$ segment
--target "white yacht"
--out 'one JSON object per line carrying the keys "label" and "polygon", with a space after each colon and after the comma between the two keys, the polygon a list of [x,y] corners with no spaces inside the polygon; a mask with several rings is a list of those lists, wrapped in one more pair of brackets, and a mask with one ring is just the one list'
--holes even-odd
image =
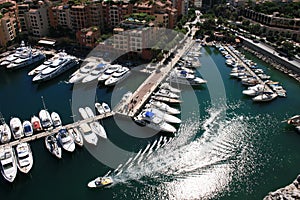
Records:
{"label": "white yacht", "polygon": [[243,92],[242,93],[249,96],[256,96],[264,91],[264,87],[266,87],[262,84],[257,84],[257,85],[249,87],[247,90],[243,90]]}
{"label": "white yacht", "polygon": [[17,174],[17,165],[16,160],[15,153],[12,147],[10,146],[6,146],[8,147],[2,148],[0,150],[0,156],[1,168],[1,172],[3,176],[7,181],[12,182],[13,182]]}
{"label": "white yacht", "polygon": [[95,105],[95,107],[100,115],[105,113],[104,109],[101,104],[101,103],[96,102]]}
{"label": "white yacht", "polygon": [[31,123],[33,127],[33,131],[37,131],[38,132],[42,130],[42,127],[40,119],[36,116],[32,116],[34,117],[31,117]]}
{"label": "white yacht", "polygon": [[87,62],[86,64],[81,67],[71,75],[69,81],[67,82],[71,83],[75,83],[79,82],[83,79],[88,75],[90,74],[90,72],[96,68],[101,67],[103,64],[102,63],[97,65],[96,63],[92,62]]}
{"label": "white yacht", "polygon": [[192,74],[188,74],[186,71],[182,71],[179,73],[172,71],[167,79],[169,81],[177,84],[190,85],[195,86],[203,84],[207,82],[207,81],[203,79]]}
{"label": "white yacht", "polygon": [[52,112],[51,115],[51,117],[54,127],[58,127],[62,125],[62,122],[60,117],[58,113],[54,112]]}
{"label": "white yacht", "polygon": [[20,171],[24,173],[28,173],[31,169],[33,165],[33,158],[31,149],[29,143],[23,142],[25,143],[21,143],[16,146],[16,152],[17,162],[17,166]]}
{"label": "white yacht", "polygon": [[85,109],[83,108],[79,108],[79,112],[82,118],[85,119],[89,118],[88,114],[87,114]]}
{"label": "white yacht", "polygon": [[172,87],[169,83],[165,82],[161,84],[160,87],[161,89],[165,89],[170,91],[174,93],[179,93],[182,91],[180,89]]}
{"label": "white yacht", "polygon": [[75,143],[80,146],[82,147],[83,145],[83,138],[79,130],[75,127],[73,128],[68,129],[69,134],[73,137]]}
{"label": "white yacht", "polygon": [[169,114],[174,114],[172,115],[180,114],[180,111],[178,109],[170,107],[170,106],[165,103],[158,101],[151,100],[149,103],[149,104],[146,105],[146,107],[153,107],[165,112],[167,112]]}
{"label": "white yacht", "polygon": [[98,77],[98,81],[100,81],[101,82],[106,80],[110,78],[114,72],[118,71],[121,67],[122,69],[122,66],[120,65],[110,65],[104,72],[102,75]]}
{"label": "white yacht", "polygon": [[168,97],[169,98],[179,99],[179,95],[176,94],[171,92],[168,90],[164,89],[160,89],[158,92],[154,93],[156,96]]}
{"label": "white yacht", "polygon": [[26,47],[24,41],[22,41],[20,47],[17,48],[15,52],[11,53],[7,56],[6,57],[0,64],[0,66],[6,66],[10,64],[12,62],[19,58],[19,54],[20,55],[27,52],[28,50],[29,52],[29,47]]}
{"label": "white yacht", "polygon": [[99,64],[98,66],[89,73],[90,74],[86,76],[82,79],[82,83],[86,83],[91,82],[98,79],[98,77],[102,75],[104,72],[106,68],[106,64]]}
{"label": "white yacht", "polygon": [[97,145],[98,139],[97,135],[93,132],[88,124],[84,123],[83,123],[79,125],[79,130],[82,134],[82,135],[86,142],[90,144]]}
{"label": "white yacht", "polygon": [[11,131],[9,127],[6,123],[2,117],[1,121],[0,130],[0,141],[2,144],[7,143],[11,140]]}
{"label": "white yacht", "polygon": [[57,138],[63,149],[67,151],[72,152],[75,150],[75,145],[73,137],[70,135],[66,129],[62,128],[63,129],[60,129],[57,135]]}
{"label": "white yacht", "polygon": [[254,101],[261,102],[263,102],[270,101],[274,99],[278,96],[276,93],[270,92],[262,92],[264,93],[260,94],[257,96],[251,99]]}
{"label": "white yacht", "polygon": [[10,122],[10,126],[14,139],[19,139],[23,137],[24,136],[22,123],[20,119],[16,117],[15,117],[11,119]]}
{"label": "white yacht", "polygon": [[53,57],[45,61],[40,65],[34,69],[29,72],[28,75],[31,76],[39,74],[39,73],[51,65],[54,60],[57,59],[57,56],[53,56]]}
{"label": "white yacht", "polygon": [[121,67],[120,69],[113,73],[111,77],[106,80],[104,84],[107,86],[111,86],[116,84],[120,82],[126,78],[126,77],[129,76],[129,72],[130,74],[129,68],[125,67]]}
{"label": "white yacht", "polygon": [[26,121],[23,122],[23,131],[25,136],[31,136],[33,133],[33,128],[31,122],[30,122],[26,120]]}
{"label": "white yacht", "polygon": [[58,158],[61,158],[62,156],[62,150],[60,146],[58,144],[57,139],[52,135],[50,135],[45,137],[45,143],[46,147],[50,153]]}
{"label": "white yacht", "polygon": [[169,114],[160,110],[159,109],[150,107],[151,108],[144,109],[144,111],[153,113],[160,118],[161,118],[165,121],[169,123],[172,123],[177,124],[181,123],[181,120],[179,118]]}
{"label": "white yacht", "polygon": [[103,110],[104,108],[104,112],[107,113],[111,112],[111,108],[109,106],[106,102],[102,102],[102,105],[101,103]]}
{"label": "white yacht", "polygon": [[41,122],[42,128],[46,130],[50,130],[53,129],[53,123],[50,115],[48,111],[43,109],[39,112],[39,117]]}
{"label": "white yacht", "polygon": [[149,111],[142,111],[138,116],[134,118],[135,122],[142,125],[142,126],[146,126],[153,129],[158,131],[162,131],[171,133],[175,133],[176,131],[175,127],[167,123],[161,118],[157,116],[153,113]]}
{"label": "white yacht", "polygon": [[13,61],[8,65],[7,64],[7,69],[16,69],[28,66],[36,63],[43,60],[46,56],[41,52],[39,51],[35,51],[31,49],[27,52],[23,53],[19,55],[17,59]]}
{"label": "white yacht", "polygon": [[104,139],[107,139],[107,135],[105,130],[103,126],[97,121],[94,121],[90,123],[90,126],[93,132]]}
{"label": "white yacht", "polygon": [[52,62],[48,67],[44,69],[37,75],[31,80],[34,82],[40,82],[49,80],[56,77],[66,71],[79,64],[78,59],[75,57],[67,54],[63,52],[60,52],[58,57],[54,60]]}
{"label": "white yacht", "polygon": [[88,116],[88,118],[92,118],[96,116],[95,115],[91,108],[89,107],[85,107],[85,110]]}

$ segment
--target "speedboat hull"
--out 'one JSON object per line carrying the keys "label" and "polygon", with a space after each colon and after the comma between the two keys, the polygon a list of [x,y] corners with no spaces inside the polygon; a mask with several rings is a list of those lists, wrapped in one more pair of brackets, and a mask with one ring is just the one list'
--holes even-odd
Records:
{"label": "speedboat hull", "polygon": [[97,177],[97,178],[89,182],[88,185],[89,188],[99,188],[108,186],[114,183],[113,182],[113,181],[111,177]]}

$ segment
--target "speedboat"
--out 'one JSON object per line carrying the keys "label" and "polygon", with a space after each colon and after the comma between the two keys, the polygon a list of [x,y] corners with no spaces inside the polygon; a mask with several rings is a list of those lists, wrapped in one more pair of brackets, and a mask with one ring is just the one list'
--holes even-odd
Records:
{"label": "speedboat", "polygon": [[68,129],[69,134],[73,137],[75,143],[80,146],[82,147],[83,145],[83,138],[81,134],[77,128],[75,127],[73,128]]}
{"label": "speedboat", "polygon": [[193,74],[190,74],[183,70],[182,71],[178,73],[179,72],[172,71],[167,79],[167,81],[169,81],[173,83],[186,85],[190,85],[195,86],[203,84],[207,82],[207,81],[199,77],[197,77]]}
{"label": "speedboat", "polygon": [[254,101],[263,102],[270,101],[274,99],[278,96],[276,93],[270,92],[263,92],[263,93],[251,99]]}
{"label": "speedboat", "polygon": [[25,143],[21,143],[16,146],[16,152],[17,162],[17,166],[20,171],[24,173],[28,173],[29,172],[33,165],[33,158],[31,149],[29,143],[23,142]]}
{"label": "speedboat", "polygon": [[82,135],[86,142],[94,145],[97,145],[98,139],[97,135],[92,131],[89,125],[85,123],[81,123],[79,126],[79,130],[82,134]]}
{"label": "speedboat", "polygon": [[11,131],[9,127],[4,120],[4,119],[1,120],[0,131],[0,140],[2,144],[7,143],[11,140]]}
{"label": "speedboat", "polygon": [[169,83],[165,82],[166,83],[162,83],[160,86],[161,89],[165,89],[170,91],[174,93],[180,93],[181,91],[182,90],[172,87]]}
{"label": "speedboat", "polygon": [[111,112],[111,110],[108,104],[104,102],[102,102],[102,105],[101,103],[103,110],[104,108],[104,112],[107,113]]}
{"label": "speedboat", "polygon": [[158,101],[169,103],[174,103],[179,104],[177,103],[182,103],[183,101],[179,99],[170,98],[168,97],[156,96],[152,96],[151,98]]}
{"label": "speedboat", "polygon": [[116,84],[120,82],[126,78],[129,74],[130,73],[129,68],[125,67],[123,67],[121,68],[112,74],[112,76],[106,80],[104,84],[107,86],[115,85]]}
{"label": "speedboat", "polygon": [[46,130],[50,130],[53,129],[53,123],[50,115],[48,111],[43,109],[39,112],[39,117],[41,122],[42,128]]}
{"label": "speedboat", "polygon": [[89,182],[88,185],[89,188],[93,188],[109,186],[109,185],[113,184],[113,181],[111,177],[97,177],[97,178]]}
{"label": "speedboat", "polygon": [[26,121],[23,122],[23,131],[25,135],[26,136],[31,136],[33,133],[33,128],[31,122],[30,122],[26,120]]}
{"label": "speedboat", "polygon": [[84,119],[88,119],[89,118],[88,114],[87,114],[85,109],[83,108],[79,108],[79,112],[82,118]]}
{"label": "speedboat", "polygon": [[51,115],[51,117],[54,127],[58,127],[62,125],[62,122],[60,117],[58,113],[54,112],[52,112]]}
{"label": "speedboat", "polygon": [[50,135],[45,137],[45,143],[46,147],[50,153],[58,158],[61,158],[62,156],[62,150],[60,146],[58,144],[56,137],[52,136],[54,135]]}
{"label": "speedboat", "polygon": [[10,122],[10,126],[12,133],[12,134],[15,139],[19,139],[23,137],[24,136],[22,123],[20,119],[16,117],[15,117],[11,119]]}
{"label": "speedboat", "polygon": [[154,93],[156,96],[161,96],[171,98],[178,99],[179,97],[180,96],[176,94],[171,92],[168,90],[164,89],[160,89],[158,92]]}
{"label": "speedboat", "polygon": [[300,126],[300,115],[296,115],[292,117],[287,120],[287,123],[291,125],[298,126]]}
{"label": "speedboat", "polygon": [[259,80],[255,79],[257,78],[249,77],[251,78],[245,78],[241,80],[243,85],[252,86],[254,86],[260,83]]}
{"label": "speedboat", "polygon": [[33,127],[33,131],[37,131],[37,132],[42,130],[42,126],[40,120],[37,116],[33,116],[31,119],[31,123]]}
{"label": "speedboat", "polygon": [[71,83],[75,83],[79,82],[87,76],[89,75],[89,73],[97,67],[101,66],[103,64],[96,65],[95,63],[89,62],[88,62],[70,76],[70,78],[68,82]]}
{"label": "speedboat", "polygon": [[161,118],[165,121],[169,123],[177,123],[175,124],[181,123],[181,120],[179,118],[172,115],[166,113],[156,108],[150,108],[152,107],[145,109],[145,111],[148,111],[153,113],[157,116]]}
{"label": "speedboat", "polygon": [[101,103],[96,102],[95,105],[95,107],[100,115],[105,113],[104,109],[101,104]]}
{"label": "speedboat", "polygon": [[106,64],[99,64],[95,69],[91,71],[89,75],[85,76],[82,80],[82,83],[86,83],[91,82],[98,79],[98,77],[102,75],[106,68]]}
{"label": "speedboat", "polygon": [[61,128],[63,129],[60,129],[56,137],[57,137],[58,141],[61,145],[63,149],[67,151],[72,152],[75,150],[75,145],[73,137],[71,136],[65,128]]}
{"label": "speedboat", "polygon": [[30,50],[19,55],[19,57],[8,65],[7,64],[7,69],[16,69],[28,66],[36,63],[44,59],[45,59],[46,56],[41,52],[39,51],[33,51],[31,48]]}
{"label": "speedboat", "polygon": [[158,101],[152,101],[154,100],[150,101],[148,105],[150,106],[145,105],[147,106],[145,107],[153,107],[165,112],[169,113],[170,114],[180,114],[180,111],[178,109],[170,107],[170,106],[165,103]]}
{"label": "speedboat", "polygon": [[79,64],[79,63],[76,57],[65,54],[67,53],[61,52],[60,52],[58,57],[54,60],[52,62],[48,67],[44,69],[37,75],[31,80],[34,82],[40,82],[49,80],[56,77],[66,71]]}
{"label": "speedboat", "polygon": [[93,121],[95,122],[91,122],[90,125],[92,131],[96,134],[105,139],[107,139],[107,135],[105,130],[103,126],[97,121]]}
{"label": "speedboat", "polygon": [[154,113],[149,111],[143,110],[139,115],[134,118],[135,122],[143,126],[147,126],[148,127],[158,131],[162,131],[166,132],[175,133],[176,131],[175,127],[167,123],[160,117],[159,117]]}
{"label": "speedboat", "polygon": [[114,72],[118,71],[118,70],[123,67],[120,65],[111,65],[106,69],[105,70],[103,74],[98,77],[98,81],[100,81],[101,82],[106,80],[110,78]]}
{"label": "speedboat", "polygon": [[250,87],[246,90],[242,90],[244,91],[242,93],[249,96],[256,96],[264,91],[265,86],[261,84],[257,84],[257,85]]}
{"label": "speedboat", "polygon": [[8,147],[2,148],[0,150],[0,156],[1,168],[1,172],[3,176],[7,181],[12,182],[13,182],[17,174],[17,165],[16,160],[15,153],[12,147],[10,146],[6,146]]}

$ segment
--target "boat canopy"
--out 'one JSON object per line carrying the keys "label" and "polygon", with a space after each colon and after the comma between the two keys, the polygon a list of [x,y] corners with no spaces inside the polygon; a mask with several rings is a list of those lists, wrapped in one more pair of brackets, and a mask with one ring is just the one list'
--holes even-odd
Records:
{"label": "boat canopy", "polygon": [[102,68],[106,65],[102,63],[101,63],[99,64],[98,64],[96,68],[99,69],[97,68]]}
{"label": "boat canopy", "polygon": [[30,125],[28,125],[24,127],[24,131],[27,132],[31,132],[32,130]]}
{"label": "boat canopy", "polygon": [[145,114],[145,116],[149,118],[153,118],[154,117],[154,113],[149,111],[148,110]]}

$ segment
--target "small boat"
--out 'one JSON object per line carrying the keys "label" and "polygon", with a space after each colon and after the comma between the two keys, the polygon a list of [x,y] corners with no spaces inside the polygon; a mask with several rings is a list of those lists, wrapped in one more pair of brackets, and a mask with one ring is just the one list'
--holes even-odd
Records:
{"label": "small boat", "polygon": [[73,137],[71,136],[65,128],[61,128],[63,129],[60,129],[56,137],[57,137],[58,142],[60,143],[63,149],[67,151],[72,152],[75,150],[75,145]]}
{"label": "small boat", "polygon": [[73,128],[68,129],[69,134],[73,137],[75,143],[80,146],[82,147],[83,145],[83,138],[81,134],[77,128],[75,127]]}
{"label": "small boat", "polygon": [[62,150],[60,146],[58,144],[56,137],[52,136],[54,135],[50,135],[46,137],[45,138],[45,143],[46,147],[50,153],[58,158],[61,158],[62,156]]}
{"label": "small boat", "polygon": [[270,92],[263,92],[263,93],[251,99],[254,101],[259,102],[263,102],[270,101],[274,99],[278,96],[276,93]]}
{"label": "small boat", "polygon": [[176,94],[171,92],[168,90],[164,89],[160,89],[158,92],[154,93],[156,96],[168,97],[169,98],[179,99],[179,95]]}
{"label": "small boat", "polygon": [[170,114],[180,114],[180,111],[177,109],[171,107],[165,103],[158,101],[153,101],[153,100],[149,102],[148,106],[146,104],[146,107],[152,107],[156,108],[162,111],[166,112]]}
{"label": "small boat", "polygon": [[144,111],[152,112],[153,113],[157,116],[161,118],[165,121],[169,123],[173,123],[177,124],[181,123],[181,120],[179,118],[172,115],[166,113],[156,108],[146,108],[148,109],[144,109]]}
{"label": "small boat", "polygon": [[82,118],[84,119],[88,119],[89,118],[88,114],[87,114],[85,109],[83,108],[79,108],[79,112]]}
{"label": "small boat", "polygon": [[244,91],[242,93],[249,96],[256,96],[264,91],[264,88],[265,86],[261,84],[257,84],[257,85],[250,87],[246,90],[242,90]]}
{"label": "small boat", "polygon": [[20,119],[16,117],[15,117],[11,119],[10,122],[10,126],[12,133],[12,134],[15,139],[19,139],[23,137],[24,136],[22,123]]}
{"label": "small boat", "polygon": [[104,109],[101,104],[97,102],[96,104],[95,102],[95,107],[100,115],[105,113]]}
{"label": "small boat", "polygon": [[50,115],[48,111],[44,109],[42,109],[39,113],[39,117],[41,122],[42,128],[46,130],[50,130],[53,129],[53,123]]}
{"label": "small boat", "polygon": [[42,130],[42,126],[40,120],[37,116],[33,116],[31,119],[31,123],[33,128],[33,131],[37,131],[37,132]]}
{"label": "small boat", "polygon": [[51,117],[54,127],[58,127],[62,125],[62,122],[60,117],[58,113],[54,112],[52,112],[51,115]]}
{"label": "small boat", "polygon": [[99,122],[95,121],[93,122],[91,122],[90,125],[91,129],[94,133],[98,135],[104,139],[107,139],[107,135],[105,130],[104,128]]}
{"label": "small boat", "polygon": [[33,128],[31,122],[30,122],[26,120],[26,121],[23,122],[23,131],[25,135],[26,136],[31,136],[33,133]]}
{"label": "small boat", "polygon": [[98,139],[97,135],[91,130],[90,126],[86,123],[83,123],[79,125],[79,130],[82,134],[82,135],[86,142],[94,145],[97,145]]}
{"label": "small boat", "polygon": [[102,105],[101,103],[103,110],[104,108],[104,112],[107,113],[111,112],[111,110],[108,104],[104,102],[102,102]]}
{"label": "small boat", "polygon": [[17,166],[20,171],[24,173],[28,173],[31,169],[33,165],[33,158],[31,149],[29,143],[23,142],[25,143],[21,143],[16,146],[16,152],[17,162]]}
{"label": "small boat", "polygon": [[174,93],[180,93],[181,91],[182,90],[172,87],[169,83],[165,82],[166,83],[162,83],[160,86],[161,89],[165,89],[170,91]]}
{"label": "small boat", "polygon": [[9,127],[6,123],[4,119],[5,118],[1,118],[0,131],[0,141],[2,144],[7,143],[11,140],[11,131]]}
{"label": "small boat", "polygon": [[287,120],[287,123],[294,126],[300,126],[300,115],[296,115],[292,117]]}
{"label": "small boat", "polygon": [[1,168],[1,172],[3,176],[7,181],[12,182],[13,182],[17,174],[17,165],[16,158],[14,150],[11,146],[6,146],[8,147],[2,148],[0,150],[0,156]]}
{"label": "small boat", "polygon": [[93,188],[109,186],[109,185],[113,184],[113,181],[111,177],[97,177],[97,178],[89,182],[88,185],[89,188]]}

